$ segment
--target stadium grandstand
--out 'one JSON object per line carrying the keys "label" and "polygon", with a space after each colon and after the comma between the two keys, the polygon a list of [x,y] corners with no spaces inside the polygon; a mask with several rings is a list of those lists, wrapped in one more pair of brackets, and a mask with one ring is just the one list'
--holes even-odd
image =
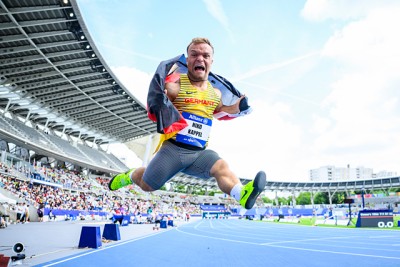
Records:
{"label": "stadium grandstand", "polygon": [[[14,179],[21,179],[23,184],[29,186],[33,179],[26,173],[33,174],[34,183],[49,186],[54,186],[69,190],[70,196],[94,190],[97,194],[93,202],[100,202],[99,195],[107,191],[105,184],[109,177],[128,168],[119,158],[108,151],[108,145],[121,142],[131,148],[146,164],[157,141],[156,125],[148,119],[146,108],[118,79],[102,57],[90,35],[81,15],[76,1],[48,0],[0,0],[0,148],[3,167],[0,173]],[[331,196],[336,192],[345,192],[349,196],[353,190],[386,190],[400,186],[400,177],[387,177],[370,180],[311,182],[279,182],[272,178],[268,179],[265,190],[271,192],[288,192],[294,194],[300,192],[328,192],[332,203]],[[199,186],[207,189],[217,189],[216,179],[202,180],[180,173],[171,180],[170,184],[181,184],[194,187]],[[195,203],[229,204],[229,200],[216,197],[198,196]],[[147,194],[140,192],[142,198],[147,200],[153,198],[162,199],[161,193]],[[174,194],[174,203],[182,202],[188,195]],[[248,178],[240,178],[244,184],[248,182]],[[119,193],[104,193],[113,196]],[[62,173],[58,173],[58,169],[63,169]],[[137,199],[137,195],[130,196]]]}

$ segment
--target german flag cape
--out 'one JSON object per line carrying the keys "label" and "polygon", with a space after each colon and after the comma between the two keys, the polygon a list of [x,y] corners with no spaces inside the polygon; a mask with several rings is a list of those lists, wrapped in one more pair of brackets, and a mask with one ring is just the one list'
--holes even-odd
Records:
{"label": "german flag cape", "polygon": [[[166,140],[173,135],[187,126],[186,122],[164,92],[165,83],[177,81],[179,78],[181,73],[187,73],[187,67],[185,55],[183,54],[174,58],[161,62],[158,67],[151,81],[148,93],[147,102],[148,117],[153,121],[157,121],[157,132],[166,135],[162,139]],[[226,79],[216,74],[210,73],[209,76],[209,80],[213,87],[218,88],[222,94],[222,103],[227,106],[233,105],[242,94]],[[215,113],[214,117],[220,120],[228,120],[251,113],[251,108],[248,104],[248,100],[246,96],[240,103],[240,112],[236,114],[230,114],[223,112]]]}

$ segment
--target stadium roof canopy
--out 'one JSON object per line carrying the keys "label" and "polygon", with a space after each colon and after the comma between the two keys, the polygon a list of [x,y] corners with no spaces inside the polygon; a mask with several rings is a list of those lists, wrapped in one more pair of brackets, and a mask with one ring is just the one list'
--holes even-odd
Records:
{"label": "stadium roof canopy", "polygon": [[[396,176],[397,177],[385,177],[372,179],[354,180],[327,181],[315,182],[312,181],[308,182],[295,182],[273,181],[267,179],[265,190],[272,192],[332,192],[330,193],[339,192],[346,192],[366,190],[386,190],[400,187],[400,177]],[[209,180],[203,180],[195,178],[185,174],[180,173],[170,181],[191,186],[207,186],[216,189],[218,186],[214,178]],[[245,184],[251,180],[244,178],[240,178],[241,182]]]}
{"label": "stadium roof canopy", "polygon": [[76,1],[66,0],[0,0],[0,108],[32,123],[98,144],[104,144],[116,142],[124,143],[156,132],[156,125],[147,118],[146,108],[122,84],[114,75],[101,56],[89,34],[78,8]]}

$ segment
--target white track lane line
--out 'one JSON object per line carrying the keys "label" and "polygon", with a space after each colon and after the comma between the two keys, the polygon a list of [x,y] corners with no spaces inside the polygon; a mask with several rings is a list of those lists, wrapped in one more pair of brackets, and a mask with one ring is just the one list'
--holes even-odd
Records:
{"label": "white track lane line", "polygon": [[95,253],[103,251],[107,249],[115,247],[129,243],[141,240],[155,235],[164,233],[169,231],[173,229],[167,229],[166,231],[160,232],[155,233],[151,234],[141,237],[138,238],[125,241],[122,242],[114,245],[110,245],[106,247],[101,247],[100,249],[92,250],[86,253],[80,254],[76,256],[70,257],[63,260],[58,261],[50,263],[51,264],[44,265],[41,267],[47,267],[55,265],[61,263],[65,262],[78,258]]}
{"label": "white track lane line", "polygon": [[392,259],[400,260],[400,257],[382,256],[378,255],[366,254],[359,253],[341,252],[327,250],[315,249],[302,248],[294,247],[283,246],[274,244],[264,243],[259,243],[244,241],[225,238],[222,238],[204,235],[191,233],[180,230],[179,227],[174,229],[175,230],[184,234],[206,238],[225,241],[236,243],[240,243],[247,244],[270,247],[284,248],[285,249],[296,250],[309,251],[321,253],[338,254],[343,255],[347,255],[365,257],[377,258]]}

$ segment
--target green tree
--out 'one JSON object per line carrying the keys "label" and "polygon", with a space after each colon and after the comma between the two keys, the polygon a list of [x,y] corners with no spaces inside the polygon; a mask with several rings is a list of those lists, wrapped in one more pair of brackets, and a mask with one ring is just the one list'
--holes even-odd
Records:
{"label": "green tree", "polygon": [[344,192],[337,192],[333,195],[332,199],[332,203],[338,204],[342,204],[344,203],[344,199],[346,199],[346,193]]}
{"label": "green tree", "polygon": [[311,204],[311,193],[309,192],[301,192],[296,199],[296,204],[299,205],[306,205]]}
{"label": "green tree", "polygon": [[184,193],[186,193],[186,186],[182,184],[178,184],[175,188],[175,192]]}
{"label": "green tree", "polygon": [[280,197],[278,197],[279,206],[280,205],[289,205],[290,203],[290,198]]}
{"label": "green tree", "polygon": [[327,192],[319,192],[314,195],[314,204],[327,204],[329,203],[329,199],[328,194]]}
{"label": "green tree", "polygon": [[265,196],[263,196],[262,199],[263,203],[273,203],[273,200],[272,200]]}

